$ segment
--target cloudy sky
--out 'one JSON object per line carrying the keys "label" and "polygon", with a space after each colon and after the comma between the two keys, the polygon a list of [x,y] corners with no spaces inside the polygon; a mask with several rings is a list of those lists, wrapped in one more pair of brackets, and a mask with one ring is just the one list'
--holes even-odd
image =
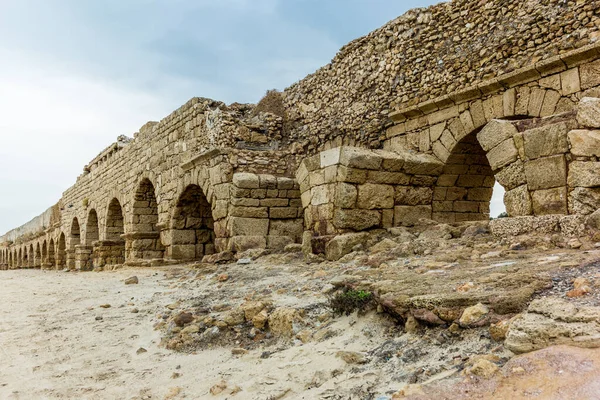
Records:
{"label": "cloudy sky", "polygon": [[159,120],[194,96],[208,97],[228,102],[257,102],[268,88],[282,89],[327,63],[344,44],[373,30],[411,8],[435,4],[435,0],[103,0],[0,0],[0,133],[0,234],[26,222],[54,204],[82,171],[83,166],[121,134],[131,135],[148,120]]}

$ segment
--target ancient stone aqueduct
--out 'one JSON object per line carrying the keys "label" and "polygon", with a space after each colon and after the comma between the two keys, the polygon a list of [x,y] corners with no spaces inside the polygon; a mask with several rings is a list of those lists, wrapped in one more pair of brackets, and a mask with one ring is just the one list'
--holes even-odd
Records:
{"label": "ancient stone aqueduct", "polygon": [[536,226],[537,217],[566,232],[576,230],[582,218],[600,208],[600,116],[600,1],[534,0],[458,0],[412,11],[342,48],[331,63],[280,93],[270,93],[258,105],[226,104],[196,97],[159,122],[147,122],[132,138],[122,137],[92,160],[58,203],[34,220],[0,237],[0,264],[5,268],[64,268],[85,270],[118,264],[143,265],[179,260],[199,260],[205,255],[230,250],[234,252],[256,247],[278,249],[292,243],[303,243],[304,248],[317,252],[326,251],[328,241],[337,235],[413,223],[420,218],[454,222],[488,219],[493,184],[497,181],[506,189],[505,201],[513,233]]}

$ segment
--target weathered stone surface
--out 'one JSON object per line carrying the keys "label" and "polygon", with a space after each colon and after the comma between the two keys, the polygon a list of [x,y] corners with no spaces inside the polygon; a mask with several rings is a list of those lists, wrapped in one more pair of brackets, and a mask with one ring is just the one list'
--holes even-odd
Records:
{"label": "weathered stone surface", "polygon": [[589,98],[587,97],[582,99],[577,107],[577,120],[580,125],[587,127],[596,128],[600,128],[600,98]]}
{"label": "weathered stone surface", "polygon": [[565,159],[563,155],[555,156],[541,158],[534,160],[525,162],[525,173],[529,190],[535,190],[552,188],[566,185],[567,179],[567,169]]}
{"label": "weathered stone surface", "polygon": [[427,205],[423,205],[419,206],[394,206],[394,225],[399,226],[410,226],[418,222],[422,218],[427,219],[431,219],[432,215],[432,210],[431,206]]}
{"label": "weathered stone surface", "polygon": [[339,235],[329,241],[326,245],[326,258],[329,260],[334,261],[339,259],[345,255],[351,252],[353,247],[366,241],[368,237],[368,233],[362,232],[358,233],[351,233],[347,234]]}
{"label": "weathered stone surface", "polygon": [[518,155],[517,149],[512,138],[505,140],[492,149],[487,153],[487,157],[491,167],[494,170],[501,168],[513,162],[517,159]]}
{"label": "weathered stone surface", "polygon": [[293,308],[281,307],[274,310],[269,317],[268,322],[271,331],[275,336],[292,337],[298,330],[297,326],[302,322],[302,317],[299,311]]}
{"label": "weathered stone surface", "polygon": [[431,188],[425,187],[397,186],[395,193],[395,205],[424,205],[431,204],[433,192]]}
{"label": "weathered stone surface", "polygon": [[575,161],[570,164],[569,168],[568,185],[571,187],[600,187],[600,162],[587,162]]}
{"label": "weathered stone surface", "polygon": [[573,130],[568,133],[568,136],[572,154],[576,156],[593,157],[600,157],[600,131],[584,130]]}
{"label": "weathered stone surface", "polygon": [[527,185],[523,185],[513,189],[505,192],[504,197],[504,202],[508,215],[512,217],[520,216],[531,215],[533,210],[531,201]]}
{"label": "weathered stone surface", "polygon": [[495,176],[496,179],[507,191],[527,183],[523,161],[518,160],[513,163],[501,169]]}
{"label": "weathered stone surface", "polygon": [[262,236],[266,236],[268,233],[269,219],[254,218],[250,218],[232,217],[231,220],[231,229],[232,235]]}
{"label": "weathered stone surface", "polygon": [[517,130],[513,124],[507,121],[497,120],[492,120],[476,135],[479,143],[484,150],[488,151],[499,145],[501,143],[508,139],[512,139],[515,134],[517,134]]}
{"label": "weathered stone surface", "polygon": [[534,214],[540,215],[567,214],[568,207],[567,206],[567,191],[566,187],[559,187],[550,189],[533,191],[531,195]]}
{"label": "weathered stone surface", "polygon": [[505,343],[506,348],[516,353],[523,353],[541,349],[553,345],[566,345],[589,348],[600,347],[600,307],[579,307],[567,301],[555,298],[543,298],[534,300],[529,307],[526,313],[514,319],[510,326]]}
{"label": "weathered stone surface", "polygon": [[364,209],[375,209],[392,208],[394,205],[394,187],[390,185],[383,185],[379,184],[365,183],[365,184],[358,186],[358,192],[357,207]]}
{"label": "weathered stone surface", "polygon": [[571,213],[586,215],[590,214],[599,209],[600,209],[600,187],[596,188],[587,188],[577,187],[569,193],[569,209]]}
{"label": "weathered stone surface", "polygon": [[348,209],[337,209],[334,214],[333,223],[334,226],[339,229],[351,229],[357,231],[365,230],[366,229],[379,226],[381,222],[381,212],[376,210]]}
{"label": "weathered stone surface", "polygon": [[544,126],[527,131],[523,133],[524,143],[524,148],[525,156],[529,159],[536,159],[542,157],[566,153],[569,149],[567,138],[567,133],[568,129],[565,123],[556,124]]}

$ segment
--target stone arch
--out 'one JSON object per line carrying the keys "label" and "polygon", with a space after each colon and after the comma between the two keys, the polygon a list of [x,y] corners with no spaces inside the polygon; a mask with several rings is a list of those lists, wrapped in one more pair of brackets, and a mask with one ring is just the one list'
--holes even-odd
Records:
{"label": "stone arch", "polygon": [[70,234],[69,241],[69,246],[71,250],[73,250],[75,246],[79,245],[81,241],[81,230],[78,219],[77,217],[74,217],[71,224]]}
{"label": "stone arch", "polygon": [[127,246],[129,251],[127,259],[131,261],[138,259],[162,259],[164,256],[164,248],[160,237],[158,204],[155,186],[149,178],[145,177],[140,182],[133,198],[132,205],[132,211],[131,232],[125,236],[130,240]]}
{"label": "stone arch", "polygon": [[21,267],[24,268],[28,268],[29,262],[28,251],[27,246],[25,246],[22,248]]}
{"label": "stone arch", "polygon": [[14,267],[13,262],[13,252],[10,252],[9,250],[9,268],[13,268]]}
{"label": "stone arch", "polygon": [[39,242],[36,243],[34,262],[34,267],[37,268],[41,268],[42,262],[42,258],[41,247]]}
{"label": "stone arch", "polygon": [[30,268],[34,267],[35,261],[35,256],[33,243],[30,243],[28,250],[28,268]]}
{"label": "stone arch", "polygon": [[214,223],[211,206],[204,192],[201,187],[195,184],[189,184],[182,192],[178,198],[172,217],[170,227],[170,245],[167,249],[167,254],[170,258],[180,260],[188,260],[201,259],[204,255],[213,254],[215,250],[214,245],[215,234],[214,231]]}
{"label": "stone arch", "polygon": [[124,219],[123,210],[120,202],[117,198],[113,198],[110,202],[107,209],[106,223],[105,232],[105,236],[106,240],[115,241],[122,241],[121,235],[125,234],[124,227]]}
{"label": "stone arch", "polygon": [[118,198],[114,197],[109,203],[107,209],[104,235],[105,239],[95,250],[94,261],[94,266],[103,267],[106,265],[117,265],[125,263],[125,241],[122,236],[125,234],[125,219],[123,209]]}
{"label": "stone arch", "polygon": [[53,269],[57,267],[55,253],[56,255],[56,248],[54,238],[50,238],[48,246],[48,266]]}
{"label": "stone arch", "polygon": [[63,269],[67,267],[66,261],[67,262],[66,255],[67,249],[66,238],[64,232],[60,232],[60,234],[57,243],[56,261],[56,265],[57,269]]}
{"label": "stone arch", "polygon": [[93,207],[89,212],[87,218],[85,233],[85,246],[92,246],[94,242],[99,241],[99,223],[97,213]]}
{"label": "stone arch", "polygon": [[483,220],[489,220],[490,206],[495,180],[494,173],[485,153],[477,138],[478,128],[458,140],[450,149],[446,162],[434,188],[432,201],[433,219],[442,222],[457,222]]}
{"label": "stone arch", "polygon": [[41,246],[41,268],[44,269],[48,267],[48,246],[47,241],[48,240],[44,239]]}

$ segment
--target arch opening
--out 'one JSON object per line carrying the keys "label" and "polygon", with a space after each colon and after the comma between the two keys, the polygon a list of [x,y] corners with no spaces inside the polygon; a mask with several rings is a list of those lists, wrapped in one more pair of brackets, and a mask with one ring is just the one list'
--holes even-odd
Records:
{"label": "arch opening", "polygon": [[42,261],[42,257],[40,244],[39,241],[36,245],[34,263],[34,267],[37,268],[41,268]]}
{"label": "arch opening", "polygon": [[55,250],[55,244],[54,239],[50,239],[48,247],[48,264],[50,268],[55,268],[57,267],[56,263]]}
{"label": "arch opening", "polygon": [[451,152],[438,179],[434,189],[432,206],[434,219],[443,222],[456,222],[488,220],[490,216],[490,204],[496,182],[493,171],[487,158],[486,153],[477,140],[476,130],[456,143]]}
{"label": "arch opening", "polygon": [[105,240],[101,242],[96,251],[94,262],[94,267],[103,267],[106,265],[117,265],[125,263],[125,242],[122,237],[124,234],[124,217],[121,204],[118,199],[114,198],[110,201],[107,211],[105,233]]}
{"label": "arch opening", "polygon": [[41,247],[41,267],[43,268],[47,268],[48,266],[49,261],[48,260],[48,246],[46,240],[44,240]]}
{"label": "arch opening", "polygon": [[88,215],[86,226],[85,245],[90,246],[95,242],[99,240],[99,229],[98,218],[96,210],[92,208]]}
{"label": "arch opening", "polygon": [[129,246],[130,252],[128,259],[162,259],[164,256],[164,247],[161,241],[160,234],[160,230],[157,225],[159,221],[158,212],[158,204],[155,192],[155,187],[149,179],[146,178],[141,181],[135,194],[133,203],[132,232],[128,237],[132,238]]}
{"label": "arch opening", "polygon": [[171,235],[170,258],[178,260],[191,260],[200,259],[205,255],[212,254],[215,252],[214,241],[215,237],[214,228],[214,223],[211,206],[201,188],[197,185],[189,185],[179,197],[172,219],[171,226]]}
{"label": "arch opening", "polygon": [[24,268],[28,268],[29,264],[28,250],[26,245],[23,249],[22,258],[22,267]]}
{"label": "arch opening", "polygon": [[66,243],[65,234],[61,231],[58,241],[57,249],[56,262],[57,269],[62,269],[66,268]]}

